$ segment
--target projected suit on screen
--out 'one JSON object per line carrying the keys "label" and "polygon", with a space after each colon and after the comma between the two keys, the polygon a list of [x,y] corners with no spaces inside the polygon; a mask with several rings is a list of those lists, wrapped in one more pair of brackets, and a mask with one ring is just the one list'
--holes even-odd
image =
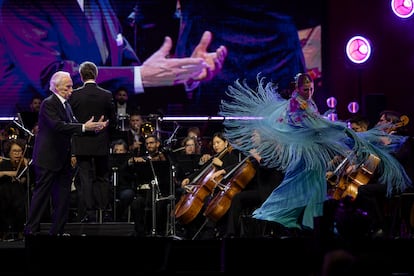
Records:
{"label": "projected suit on screen", "polygon": [[298,28],[308,24],[308,22],[299,25],[302,17],[299,12],[306,11],[306,18],[315,16],[318,5],[314,1],[296,0],[287,1],[259,0],[253,2],[249,0],[180,0],[181,10],[182,29],[177,44],[177,55],[186,55],[197,42],[194,39],[194,34],[205,28],[210,30],[215,34],[213,43],[225,44],[229,51],[222,73],[210,82],[201,84],[198,89],[193,91],[193,104],[198,107],[195,111],[215,115],[221,100],[227,97],[224,92],[229,84],[239,78],[248,82],[254,87],[257,73],[261,72],[263,76],[278,84],[279,90],[288,90],[291,79],[298,73],[307,70],[301,44],[298,35]]}
{"label": "projected suit on screen", "polygon": [[[212,38],[211,33],[204,33],[199,46],[193,53],[191,58],[166,58],[171,54],[172,42],[171,38],[165,38],[163,46],[143,63],[139,59],[128,42],[123,36],[119,20],[108,0],[95,0],[95,5],[90,8],[83,8],[76,0],[62,1],[36,0],[30,1],[19,1],[5,0],[1,2],[0,28],[0,51],[0,97],[7,97],[7,104],[0,100],[0,115],[13,115],[15,111],[12,102],[24,106],[28,105],[32,94],[47,95],[47,83],[53,73],[59,70],[69,71],[73,79],[75,88],[81,85],[80,79],[77,73],[78,65],[87,60],[97,64],[100,73],[98,82],[103,88],[114,91],[121,86],[138,94],[144,92],[144,88],[185,84],[189,87],[206,78],[216,74],[221,67],[226,55],[226,47],[220,47],[210,55],[205,55]],[[93,15],[89,22],[87,14],[88,10]],[[92,0],[85,0],[85,5]],[[99,28],[102,32],[94,31]]]}

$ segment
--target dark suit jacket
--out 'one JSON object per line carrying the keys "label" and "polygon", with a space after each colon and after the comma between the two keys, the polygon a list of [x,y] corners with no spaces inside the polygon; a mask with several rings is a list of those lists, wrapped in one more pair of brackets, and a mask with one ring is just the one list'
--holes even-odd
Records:
{"label": "dark suit jacket", "polygon": [[63,105],[59,99],[55,94],[53,94],[43,100],[39,114],[39,131],[36,137],[33,152],[33,160],[35,165],[44,168],[54,171],[58,171],[70,161],[71,145],[71,138],[73,134],[78,133],[78,134],[82,133],[82,123],[68,123],[68,119]]}
{"label": "dark suit jacket", "polygon": [[93,115],[96,122],[103,115],[110,123],[107,129],[97,133],[91,131],[73,136],[72,144],[73,146],[72,153],[76,155],[105,155],[109,154],[111,132],[115,131],[116,125],[116,114],[112,94],[111,92],[100,87],[95,83],[87,83],[83,86],[74,90],[69,101],[74,114],[78,121],[83,123],[90,119]]}
{"label": "dark suit jacket", "polygon": [[20,1],[4,0],[0,12],[0,44],[0,92],[7,100],[0,103],[0,115],[14,115],[14,105],[9,103],[16,101],[23,106],[28,106],[31,98],[29,94],[39,94],[45,96],[49,93],[48,86],[51,75],[60,69],[70,73],[74,82],[74,87],[82,85],[78,72],[78,65],[87,60],[95,63],[99,68],[99,76],[97,81],[101,86],[113,91],[121,85],[129,91],[133,91],[133,66],[141,64],[130,44],[123,37],[120,23],[108,0],[99,0],[102,11],[103,24],[108,42],[110,54],[109,64],[103,65],[98,46],[87,20],[76,0],[55,1],[45,0],[24,0]]}

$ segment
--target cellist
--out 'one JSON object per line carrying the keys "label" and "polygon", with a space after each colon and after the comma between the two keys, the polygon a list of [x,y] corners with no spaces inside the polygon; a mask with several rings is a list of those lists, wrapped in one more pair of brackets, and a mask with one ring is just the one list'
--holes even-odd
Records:
{"label": "cellist", "polygon": [[[379,115],[378,121],[373,128],[375,130],[383,131],[384,135],[380,140],[379,146],[386,148],[389,153],[401,164],[408,176],[412,181],[414,176],[413,171],[413,165],[414,160],[413,153],[413,145],[414,147],[413,137],[409,136],[405,128],[408,123],[408,117],[404,116],[399,112],[394,110],[383,110]],[[369,231],[368,235],[374,239],[391,237],[392,231],[386,223],[384,203],[392,196],[413,188],[411,183],[407,184],[406,190],[392,188],[392,194],[388,193],[389,187],[392,183],[382,183],[378,178],[382,175],[375,175],[367,185],[359,186],[357,195],[355,199],[356,206],[367,212],[370,223]]]}
{"label": "cellist", "polygon": [[[248,216],[250,216],[254,209],[261,205],[274,189],[282,182],[284,175],[282,171],[275,168],[267,168],[261,164],[261,157],[256,150],[252,149],[249,154],[253,159],[252,163],[255,168],[255,176],[243,190],[239,193],[235,194],[231,201],[231,204],[228,210],[222,218],[218,222],[218,228],[220,231],[220,236],[224,238],[235,238],[252,236],[254,226],[256,230],[261,225],[254,224],[252,220],[248,221],[241,221],[241,216],[244,212]],[[246,226],[247,222],[252,224],[248,226],[252,229],[244,229],[242,225]]]}
{"label": "cellist", "polygon": [[[345,208],[346,212],[337,212],[340,216],[336,215],[335,219],[339,234],[346,238],[350,237],[354,238],[358,235],[368,236],[375,239],[382,238],[389,238],[393,233],[386,221],[384,204],[392,196],[405,191],[392,186],[392,181],[388,182],[381,181],[382,174],[380,170],[381,162],[389,162],[395,158],[395,162],[400,163],[410,179],[413,177],[412,168],[413,159],[412,150],[412,137],[406,136],[406,133],[400,132],[397,126],[401,121],[401,116],[397,111],[386,110],[380,113],[380,117],[378,121],[372,129],[356,130],[360,136],[369,138],[376,143],[377,146],[386,149],[390,156],[383,156],[378,167],[369,178],[367,182],[363,185],[358,185],[353,198],[352,202],[345,200],[349,205],[343,203],[341,208]],[[352,162],[345,167],[344,175],[346,176],[355,171],[360,171]],[[354,224],[350,225],[344,223],[360,218],[360,214],[364,214],[364,223],[358,223],[359,227],[354,227]],[[375,139],[371,133],[383,133],[383,135],[376,135],[380,138]],[[407,187],[411,187],[411,183],[407,183]]]}
{"label": "cellist", "polygon": [[[214,155],[206,154],[202,155],[200,159],[200,163],[204,163],[200,170],[193,174],[182,180],[181,187],[189,193],[193,192],[196,189],[200,188],[197,183],[213,181],[215,183],[219,183],[222,177],[240,162],[240,158],[238,152],[232,149],[227,139],[222,132],[217,132],[213,134],[212,141],[212,148],[214,152]],[[188,224],[181,224],[185,231],[185,236],[189,238],[194,237],[194,235],[197,231],[202,230],[199,236],[202,239],[214,238],[216,234],[214,228],[214,223],[208,223],[204,226],[205,218],[201,209],[196,218]],[[210,178],[208,179],[201,179],[195,183],[193,181],[199,177],[200,172],[203,172],[206,167],[211,167],[211,172],[205,176]],[[204,206],[207,203],[210,197],[206,197],[204,202]]]}

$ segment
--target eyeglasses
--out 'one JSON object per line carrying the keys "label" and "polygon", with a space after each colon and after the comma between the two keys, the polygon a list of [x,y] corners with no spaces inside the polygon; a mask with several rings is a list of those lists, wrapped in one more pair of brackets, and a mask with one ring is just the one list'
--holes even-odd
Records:
{"label": "eyeglasses", "polygon": [[21,150],[11,150],[12,153],[20,153],[23,151]]}

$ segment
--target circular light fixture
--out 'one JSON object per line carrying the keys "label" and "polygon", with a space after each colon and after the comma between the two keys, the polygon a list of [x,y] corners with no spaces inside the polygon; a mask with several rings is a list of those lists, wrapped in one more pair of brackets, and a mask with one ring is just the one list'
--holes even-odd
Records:
{"label": "circular light fixture", "polygon": [[338,121],[338,117],[337,113],[329,113],[331,114],[327,114],[329,115],[327,116],[330,121]]}
{"label": "circular light fixture", "polygon": [[407,18],[414,14],[414,0],[392,0],[391,3],[391,7],[393,11],[398,17],[403,18]]}
{"label": "circular light fixture", "polygon": [[371,45],[368,39],[361,36],[353,36],[348,42],[346,46],[346,53],[348,58],[354,63],[360,64],[366,62],[369,58],[371,55]]}
{"label": "circular light fixture", "polygon": [[359,110],[359,104],[356,102],[350,102],[348,105],[348,111],[351,113],[357,113]]}
{"label": "circular light fixture", "polygon": [[328,107],[332,109],[336,107],[337,103],[337,101],[335,97],[329,97],[326,101]]}

